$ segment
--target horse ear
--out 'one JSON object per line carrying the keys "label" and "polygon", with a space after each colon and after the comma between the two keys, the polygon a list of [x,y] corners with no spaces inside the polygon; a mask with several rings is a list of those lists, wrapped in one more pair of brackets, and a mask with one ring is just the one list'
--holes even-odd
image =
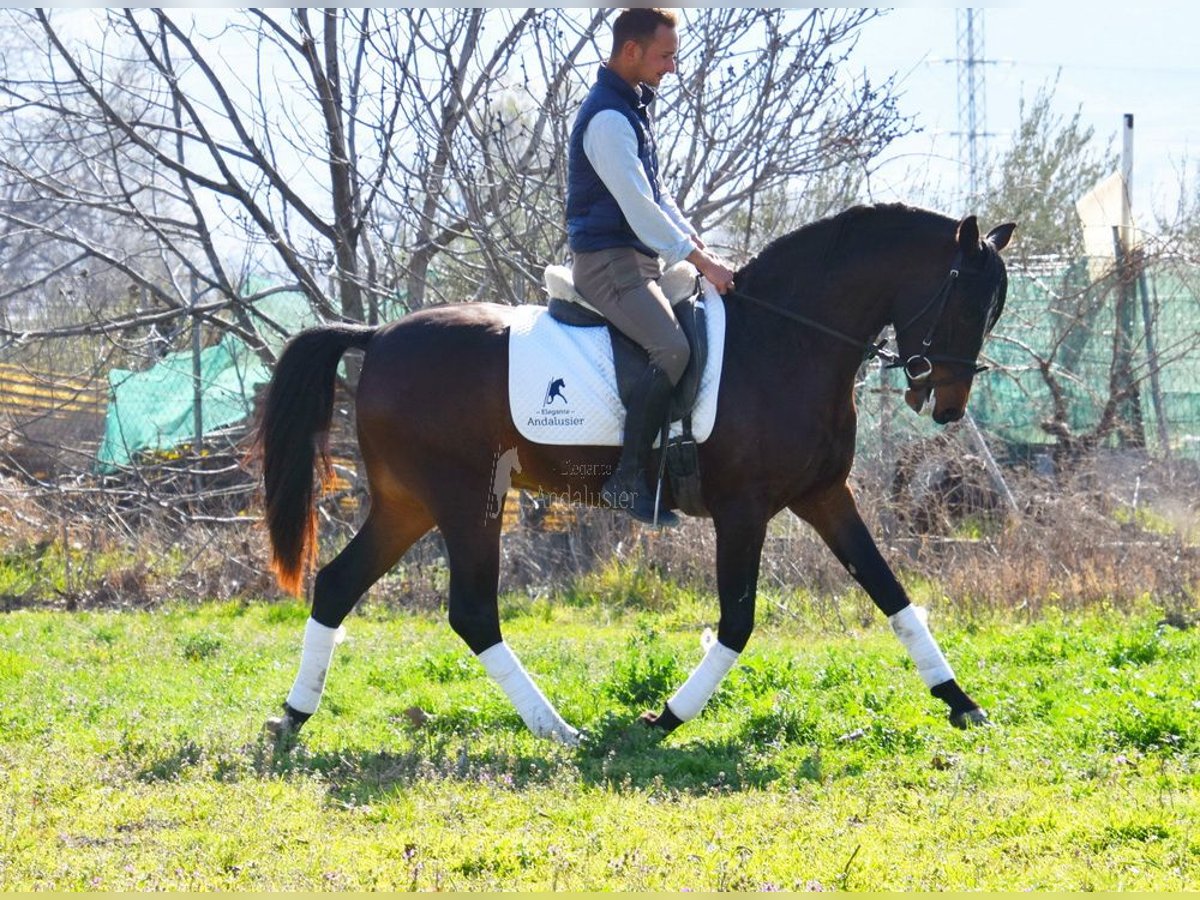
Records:
{"label": "horse ear", "polygon": [[996,227],[991,230],[986,237],[987,242],[991,244],[994,248],[998,252],[1004,249],[1009,243],[1016,227],[1016,223],[1009,222]]}
{"label": "horse ear", "polygon": [[960,250],[967,259],[977,255],[981,251],[980,234],[976,216],[972,215],[966,217],[959,223],[956,237]]}

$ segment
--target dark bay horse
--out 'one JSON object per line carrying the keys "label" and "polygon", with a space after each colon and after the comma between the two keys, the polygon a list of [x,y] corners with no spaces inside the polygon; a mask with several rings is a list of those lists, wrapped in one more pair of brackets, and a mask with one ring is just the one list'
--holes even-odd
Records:
{"label": "dark bay horse", "polygon": [[[886,616],[932,694],[947,704],[954,726],[986,722],[986,714],[960,687],[936,642],[869,535],[848,485],[857,431],[853,387],[861,362],[882,330],[892,324],[908,383],[906,400],[915,411],[931,400],[934,421],[948,424],[964,414],[983,341],[1003,308],[1007,282],[1001,251],[1016,227],[1006,223],[982,238],[975,217],[957,220],[900,204],[853,208],[777,239],[736,274],[736,291],[727,296],[724,365],[713,432],[699,448],[705,506],[714,520],[720,613],[717,639],[685,684],[646,722],[669,731],[699,713],[752,634],[760,556],[770,518],[787,508],[811,525]],[[357,432],[372,502],[365,523],[343,551],[317,573],[299,673],[273,731],[294,732],[316,710],[342,622],[360,598],[427,530],[440,527],[450,560],[449,621],[538,735],[573,743],[579,734],[560,718],[502,639],[497,599],[501,516],[488,514],[499,455],[516,449],[513,486],[574,497],[596,497],[619,452],[612,447],[535,445],[520,437],[509,412],[507,344],[513,306],[461,304],[426,309],[379,328],[334,325],[307,330],[293,338],[278,361],[259,429],[273,567],[283,587],[297,593],[315,558],[314,472],[331,419],[336,368],[345,350],[365,350],[357,393]]]}

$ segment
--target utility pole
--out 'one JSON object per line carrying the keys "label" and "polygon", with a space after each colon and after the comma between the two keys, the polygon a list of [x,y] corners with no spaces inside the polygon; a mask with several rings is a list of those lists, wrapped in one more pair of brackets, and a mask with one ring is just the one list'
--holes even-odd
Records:
{"label": "utility pole", "polygon": [[984,58],[984,9],[958,8],[956,12],[957,32],[958,108],[959,165],[965,179],[968,199],[974,200],[980,196],[985,155],[984,139],[990,134],[986,131],[986,97],[983,65],[993,62]]}
{"label": "utility pole", "polygon": [[[1122,291],[1128,291],[1128,296],[1122,294],[1121,325],[1126,340],[1131,342],[1136,314],[1131,298],[1140,294],[1147,360],[1149,365],[1151,403],[1153,408],[1160,451],[1165,459],[1170,458],[1170,442],[1159,373],[1160,365],[1145,271],[1145,260],[1135,235],[1132,211],[1133,199],[1134,114],[1128,113],[1123,116],[1121,171],[1124,193],[1121,209],[1121,227],[1118,263],[1122,268]],[[1144,442],[1144,428],[1140,399],[1135,392],[1132,398],[1134,423]],[[1132,348],[1126,350],[1132,358]]]}
{"label": "utility pole", "polygon": [[[994,61],[984,59],[984,9],[958,8],[956,12],[957,34],[958,106],[958,124],[960,181],[965,175],[967,203],[975,203],[981,195],[986,156],[984,141],[990,134],[986,128],[986,92],[983,66]],[[1020,508],[974,417],[967,411],[965,418],[968,434],[983,459],[985,467],[997,490],[1003,498],[1010,518],[1019,518]]]}

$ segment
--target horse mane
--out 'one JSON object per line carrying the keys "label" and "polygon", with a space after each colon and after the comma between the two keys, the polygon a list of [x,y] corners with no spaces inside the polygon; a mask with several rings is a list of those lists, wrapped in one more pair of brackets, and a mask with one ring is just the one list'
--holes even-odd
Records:
{"label": "horse mane", "polygon": [[831,216],[807,224],[772,241],[735,273],[735,281],[748,284],[757,277],[770,277],[782,269],[797,277],[809,279],[808,270],[826,270],[862,242],[870,242],[902,230],[909,232],[918,227],[945,228],[955,221],[939,213],[901,203],[887,203],[853,206]]}

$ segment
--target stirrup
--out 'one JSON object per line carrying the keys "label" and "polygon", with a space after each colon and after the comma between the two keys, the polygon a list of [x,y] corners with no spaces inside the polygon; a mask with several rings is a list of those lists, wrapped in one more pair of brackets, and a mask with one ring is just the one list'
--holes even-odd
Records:
{"label": "stirrup", "polygon": [[636,487],[642,480],[639,473],[634,483],[635,489],[631,489],[628,483],[611,483],[617,478],[614,473],[601,489],[600,496],[603,503],[609,508],[621,510],[640,522],[661,527],[674,527],[680,523],[679,517],[672,511],[660,506],[655,514],[657,502],[648,498],[648,493],[645,489]]}

